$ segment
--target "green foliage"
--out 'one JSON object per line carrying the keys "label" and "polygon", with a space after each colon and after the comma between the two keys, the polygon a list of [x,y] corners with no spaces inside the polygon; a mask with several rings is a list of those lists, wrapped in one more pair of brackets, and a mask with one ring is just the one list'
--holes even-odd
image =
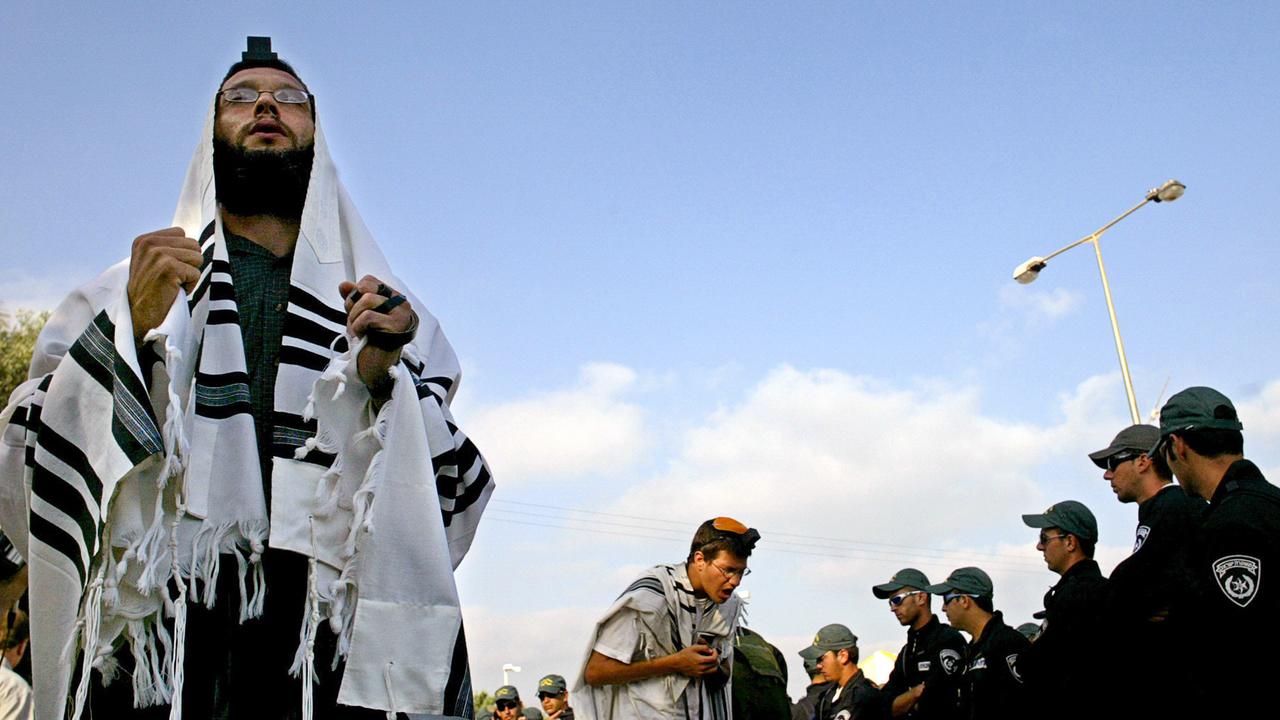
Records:
{"label": "green foliage", "polygon": [[15,315],[0,314],[0,406],[7,405],[9,396],[16,387],[27,379],[27,374],[37,336],[51,314],[47,311],[38,313],[20,309]]}
{"label": "green foliage", "polygon": [[495,704],[496,700],[491,694],[484,690],[480,690],[473,695],[475,709],[478,716],[483,709],[489,709]]}

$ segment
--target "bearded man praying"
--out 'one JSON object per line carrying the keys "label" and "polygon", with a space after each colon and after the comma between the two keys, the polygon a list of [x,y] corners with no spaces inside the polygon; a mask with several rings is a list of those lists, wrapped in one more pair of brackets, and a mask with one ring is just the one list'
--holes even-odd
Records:
{"label": "bearded man praying", "polygon": [[249,48],[226,74],[213,101],[170,228],[141,234],[128,258],[78,289],[60,304],[37,342],[29,376],[0,417],[0,526],[28,561],[36,718],[380,718],[389,713],[470,718],[473,702],[454,570],[466,552],[494,485],[481,455],[454,423],[449,406],[460,375],[457,358],[433,317],[392,271],[339,181],[317,118],[316,98],[294,69],[271,51],[269,38],[249,38]]}

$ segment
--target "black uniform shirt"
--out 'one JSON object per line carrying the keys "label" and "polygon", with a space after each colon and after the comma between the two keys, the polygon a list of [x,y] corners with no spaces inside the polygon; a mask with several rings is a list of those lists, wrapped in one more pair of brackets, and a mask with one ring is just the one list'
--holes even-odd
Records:
{"label": "black uniform shirt", "polygon": [[925,682],[925,691],[906,717],[934,720],[958,717],[957,690],[962,673],[966,642],[958,631],[933,616],[921,630],[909,629],[907,642],[899,653],[893,670],[883,689],[888,703],[892,706],[893,699],[920,683]]}
{"label": "black uniform shirt", "polygon": [[1231,464],[1211,500],[1193,555],[1192,568],[1199,600],[1197,616],[1205,626],[1193,635],[1208,646],[1193,656],[1229,658],[1232,686],[1259,690],[1274,701],[1280,702],[1273,676],[1276,653],[1273,640],[1280,636],[1280,585],[1275,576],[1280,572],[1280,489],[1266,481],[1256,466],[1246,459]]}
{"label": "black uniform shirt", "polygon": [[980,638],[970,643],[962,681],[962,698],[966,717],[976,720],[1011,720],[1024,718],[1024,688],[1018,665],[1019,657],[1031,644],[1024,636],[1004,623],[1002,613],[996,611],[987,623]]}
{"label": "black uniform shirt", "polygon": [[823,695],[830,690],[830,682],[811,683],[806,690],[806,694],[792,705],[792,720],[815,720],[815,713]]}
{"label": "black uniform shirt", "polygon": [[827,683],[832,687],[821,697],[816,714],[817,720],[888,720],[889,714],[883,693],[868,680],[865,673],[860,672],[842,688],[838,682]]}
{"label": "black uniform shirt", "polygon": [[1116,620],[1124,626],[1147,622],[1157,617],[1156,623],[1176,620],[1174,609],[1189,583],[1190,571],[1188,551],[1206,508],[1204,501],[1190,497],[1178,485],[1170,484],[1140,505],[1133,553],[1117,565],[1110,576],[1112,605]]}
{"label": "black uniform shirt", "polygon": [[1073,564],[1044,597],[1044,626],[1036,640],[1022,656],[1021,668],[1030,698],[1035,698],[1047,717],[1076,717],[1097,712],[1101,701],[1099,683],[1089,681],[1096,671],[1098,650],[1108,643],[1109,635],[1106,623],[1109,594],[1107,581],[1095,560],[1085,559]]}

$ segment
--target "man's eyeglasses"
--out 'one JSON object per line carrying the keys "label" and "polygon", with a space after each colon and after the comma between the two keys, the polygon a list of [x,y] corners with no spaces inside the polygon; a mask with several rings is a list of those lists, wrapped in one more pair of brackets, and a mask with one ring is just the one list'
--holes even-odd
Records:
{"label": "man's eyeglasses", "polygon": [[1134,460],[1139,457],[1140,453],[1119,453],[1106,459],[1105,463],[1107,470],[1114,473],[1121,464]]}
{"label": "man's eyeglasses", "polygon": [[284,104],[302,104],[307,102],[311,96],[308,92],[295,88],[281,88],[273,91],[261,90],[245,87],[235,87],[224,90],[219,93],[223,100],[232,103],[255,103],[263,93],[269,94],[278,102]]}
{"label": "man's eyeglasses", "polygon": [[517,703],[510,701],[498,701],[496,704],[496,710],[503,710],[512,709],[517,707]]}
{"label": "man's eyeglasses", "polygon": [[889,598],[888,597],[888,602],[891,607],[900,607],[906,598],[914,595],[921,594],[922,591],[917,590],[897,594]]}
{"label": "man's eyeglasses", "polygon": [[727,569],[714,562],[708,562],[728,579],[736,578],[740,580],[751,574],[751,570],[746,567],[739,569]]}
{"label": "man's eyeglasses", "polygon": [[1055,539],[1061,539],[1068,536],[1065,534],[1051,535],[1041,532],[1038,537],[1039,542],[1038,544],[1044,545]]}
{"label": "man's eyeglasses", "polygon": [[954,600],[961,597],[965,597],[976,598],[980,596],[967,593],[948,593],[943,595],[943,605],[948,604]]}

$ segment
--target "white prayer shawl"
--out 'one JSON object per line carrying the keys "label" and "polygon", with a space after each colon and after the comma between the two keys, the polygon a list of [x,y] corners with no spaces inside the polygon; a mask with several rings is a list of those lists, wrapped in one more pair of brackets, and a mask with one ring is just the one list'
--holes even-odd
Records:
{"label": "white prayer shawl", "polygon": [[586,667],[604,625],[619,612],[633,612],[636,618],[640,640],[633,662],[667,656],[692,645],[699,634],[711,634],[710,645],[718,651],[724,667],[731,677],[733,646],[743,603],[736,595],[720,605],[696,597],[689,580],[685,563],[650,567],[624,591],[597,623],[585,652],[580,671],[572,691],[574,708],[582,720],[668,720],[687,717],[696,720],[732,720],[731,683],[727,678],[722,686],[711,689],[710,684],[677,674],[666,675],[620,685],[590,686],[585,679]]}
{"label": "white prayer shawl", "polygon": [[[347,662],[337,701],[343,704],[448,718],[470,713],[471,691],[454,571],[466,552],[494,485],[481,455],[454,423],[448,406],[460,375],[456,357],[432,315],[391,271],[340,183],[317,122],[313,168],[294,257],[276,388],[271,511],[265,504],[234,293],[214,188],[211,110],[179,199],[174,224],[200,240],[206,263],[192,297],[181,291],[163,324],[146,335],[165,356],[152,366],[149,388],[135,347],[127,293],[127,259],[75,291],[55,311],[37,343],[28,381],[16,390],[0,419],[0,526],[28,560],[37,720],[78,716],[84,705],[90,666],[111,677],[114,650],[127,643],[135,661],[135,704],[143,706],[180,699],[187,601],[213,604],[219,560],[231,552],[239,565],[241,620],[261,614],[263,593],[260,556],[265,543],[311,557],[310,614],[299,619],[300,643],[294,670],[311,676],[316,623],[329,620]],[[420,317],[419,332],[391,373],[394,391],[376,416],[353,360],[365,340],[347,337],[339,282],[370,274],[406,294]],[[304,682],[302,703],[309,713],[311,683]]]}

